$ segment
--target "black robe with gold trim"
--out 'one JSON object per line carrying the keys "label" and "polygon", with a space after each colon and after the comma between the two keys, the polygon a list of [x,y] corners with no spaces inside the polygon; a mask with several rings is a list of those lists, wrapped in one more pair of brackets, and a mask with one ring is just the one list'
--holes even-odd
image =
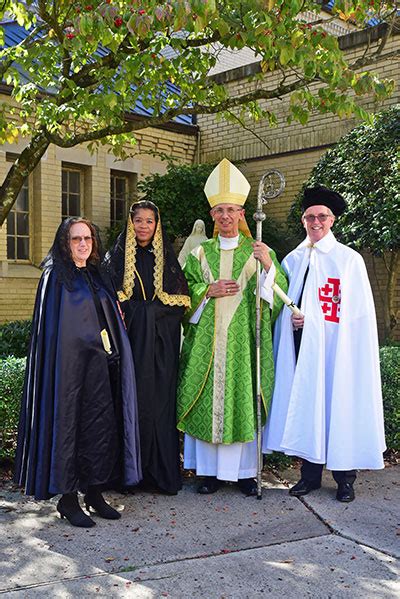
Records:
{"label": "black robe with gold trim", "polygon": [[106,265],[117,289],[128,332],[135,364],[138,399],[139,424],[143,477],[144,481],[164,492],[174,494],[181,488],[179,445],[179,435],[176,426],[176,391],[180,341],[181,322],[185,309],[190,306],[187,283],[169,241],[163,231],[159,216],[153,242],[144,248],[137,244],[131,218],[128,219],[126,230],[122,233],[106,257]]}

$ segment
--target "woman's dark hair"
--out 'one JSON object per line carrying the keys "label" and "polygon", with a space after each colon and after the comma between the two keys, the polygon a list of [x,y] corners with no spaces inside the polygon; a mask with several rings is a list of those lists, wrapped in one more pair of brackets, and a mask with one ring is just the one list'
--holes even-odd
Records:
{"label": "woman's dark hair", "polygon": [[156,205],[151,201],[146,198],[132,204],[132,205],[130,209],[130,213],[132,220],[138,211],[138,210],[143,209],[148,209],[153,211],[155,217],[156,225],[158,222],[158,209]]}
{"label": "woman's dark hair", "polygon": [[70,230],[73,225],[81,223],[87,225],[90,230],[92,238],[92,251],[87,261],[89,265],[98,266],[101,260],[101,244],[97,228],[88,220],[82,217],[68,217],[62,221],[57,230],[54,241],[47,255],[41,263],[42,269],[51,266],[56,271],[58,279],[61,283],[65,284],[68,289],[71,289],[72,282],[76,275],[76,266],[72,258],[70,246]]}

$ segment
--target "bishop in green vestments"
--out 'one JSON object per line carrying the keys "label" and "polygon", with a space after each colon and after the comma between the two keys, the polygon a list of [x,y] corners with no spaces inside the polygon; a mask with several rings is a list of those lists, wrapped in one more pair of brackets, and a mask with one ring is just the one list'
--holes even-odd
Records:
{"label": "bishop in green vestments", "polygon": [[263,268],[261,279],[262,315],[261,320],[261,347],[262,419],[265,424],[274,381],[271,327],[282,306],[282,302],[272,291],[271,286],[275,281],[284,291],[287,287],[286,277],[277,260],[274,252],[265,244],[251,239],[244,216],[243,206],[251,187],[240,171],[225,158],[211,174],[206,184],[205,189],[218,235],[195,248],[188,257],[184,269],[191,297],[191,309],[186,315],[185,338],[182,350],[178,389],[178,429],[185,432],[184,466],[196,470],[197,474],[205,477],[198,489],[199,493],[211,493],[217,490],[221,480],[237,481],[243,493],[253,496],[257,491],[255,477],[257,470],[256,415],[255,313],[256,259],[260,260]]}

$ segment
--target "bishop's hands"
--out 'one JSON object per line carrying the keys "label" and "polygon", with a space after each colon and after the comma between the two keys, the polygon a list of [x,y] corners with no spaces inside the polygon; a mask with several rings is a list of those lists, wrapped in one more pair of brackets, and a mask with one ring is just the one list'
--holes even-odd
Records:
{"label": "bishop's hands", "polygon": [[253,247],[254,251],[253,254],[255,259],[259,260],[262,265],[264,270],[268,272],[272,264],[272,260],[269,252],[270,248],[264,243],[260,241],[253,242]]}
{"label": "bishop's hands", "polygon": [[[240,287],[235,280],[220,280],[211,284],[208,290],[206,297],[213,297],[217,298],[235,295],[240,291]],[[259,260],[266,272],[268,272],[272,264],[272,260],[269,251],[269,247],[264,243],[260,241],[253,242],[254,257]]]}
{"label": "bishop's hands", "polygon": [[218,280],[210,285],[207,293],[206,297],[213,297],[218,298],[235,295],[240,291],[240,287],[235,280]]}

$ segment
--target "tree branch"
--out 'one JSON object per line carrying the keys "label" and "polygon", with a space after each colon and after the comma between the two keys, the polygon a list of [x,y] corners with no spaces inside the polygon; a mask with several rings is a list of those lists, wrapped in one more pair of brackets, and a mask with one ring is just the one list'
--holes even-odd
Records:
{"label": "tree branch", "polygon": [[46,151],[49,145],[43,130],[41,130],[33,136],[31,142],[22,152],[10,169],[0,189],[0,225],[2,225],[6,219],[22,186],[27,177],[37,165]]}
{"label": "tree branch", "polygon": [[236,120],[241,127],[242,128],[247,131],[255,137],[259,141],[270,151],[270,147],[263,138],[259,135],[251,128],[247,126],[246,125],[243,120],[239,118],[236,114],[229,110],[225,112],[228,112],[232,118]]}
{"label": "tree branch", "polygon": [[168,110],[161,115],[156,117],[144,117],[141,119],[129,120],[117,126],[111,125],[97,129],[86,131],[66,139],[60,135],[54,133],[46,132],[46,137],[49,142],[62,147],[73,147],[81,143],[93,141],[106,137],[133,132],[148,127],[165,124],[180,115],[209,114],[214,114],[230,110],[244,104],[263,99],[267,100],[281,97],[301,88],[309,85],[310,80],[299,80],[287,85],[280,84],[274,90],[258,89],[246,94],[234,97],[213,105],[205,105],[197,104],[189,106],[182,105]]}
{"label": "tree branch", "polygon": [[[37,27],[36,27],[18,44],[9,49],[14,53],[16,49],[21,48],[28,48],[32,46],[37,43],[36,36],[42,31],[48,29],[42,25]],[[6,58],[1,61],[0,68],[0,81],[4,78],[5,74],[15,60],[14,56],[11,58]]]}
{"label": "tree branch", "polygon": [[[128,46],[130,36],[126,36],[116,53],[107,53],[102,59],[86,65],[78,72],[70,76],[70,80],[80,87],[85,88],[94,85],[98,82],[98,71],[104,69],[116,69],[127,56],[134,55],[140,52],[146,51],[151,44],[140,41],[139,48]],[[214,43],[221,39],[219,32],[215,32],[212,36],[205,38],[200,38],[192,39],[182,38],[181,42],[184,49],[189,48],[197,48]],[[93,71],[97,75],[92,75]]]}
{"label": "tree branch", "polygon": [[395,59],[400,57],[400,48],[387,53],[383,54],[376,52],[369,56],[358,59],[347,67],[351,70],[356,70],[365,66],[373,64],[377,64],[384,61],[389,60]]}

